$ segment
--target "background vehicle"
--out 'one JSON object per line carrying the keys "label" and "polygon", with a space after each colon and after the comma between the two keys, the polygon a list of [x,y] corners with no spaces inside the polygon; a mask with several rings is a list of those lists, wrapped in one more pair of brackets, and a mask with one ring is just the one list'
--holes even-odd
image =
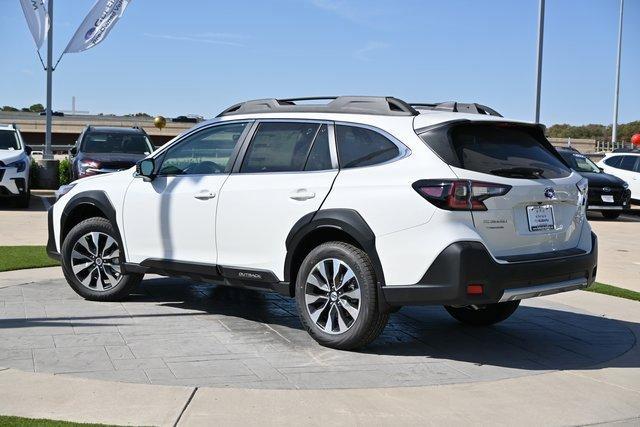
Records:
{"label": "background vehicle", "polygon": [[484,326],[505,320],[516,310],[521,299],[587,287],[596,278],[597,240],[585,218],[587,180],[569,169],[545,137],[541,126],[507,120],[490,108],[477,104],[410,104],[391,97],[335,97],[327,103],[306,99],[248,101],[228,108],[215,119],[195,127],[138,163],[136,170],[81,179],[50,210],[49,254],[62,259],[63,272],[73,290],[87,299],[109,301],[126,297],[146,273],[181,276],[225,285],[269,289],[296,298],[300,319],[311,336],[323,345],[343,349],[361,348],[381,334],[393,309],[406,305],[439,304],[460,322]]}
{"label": "background vehicle", "polygon": [[610,219],[615,219],[619,217],[623,210],[629,209],[631,193],[629,189],[629,185],[623,180],[613,175],[606,173],[598,166],[588,158],[574,149],[568,148],[557,148],[559,153],[571,168],[584,177],[588,179],[588,193],[587,210],[601,212],[604,217]]}
{"label": "background vehicle", "polygon": [[198,123],[198,119],[195,117],[190,117],[182,115],[180,116],[178,116],[172,119],[172,122],[185,123]]}
{"label": "background vehicle", "polygon": [[0,125],[0,198],[9,198],[14,200],[19,208],[28,208],[30,199],[30,184],[31,148],[25,145],[21,135],[18,129],[15,125]]}
{"label": "background vehicle", "polygon": [[[59,111],[53,111],[52,114],[52,116],[60,117],[64,117],[65,116],[63,112]],[[41,116],[46,116],[46,111],[43,111],[38,114]]]}
{"label": "background vehicle", "polygon": [[71,181],[88,176],[125,170],[133,167],[138,160],[153,152],[154,148],[144,130],[140,128],[130,128],[108,127],[88,126],[79,137],[75,145],[70,151],[70,159],[72,163],[71,172]]}
{"label": "background vehicle", "polygon": [[618,177],[628,183],[631,194],[631,202],[635,204],[640,204],[640,152],[636,150],[625,151],[606,154],[604,159],[597,163],[605,172]]}

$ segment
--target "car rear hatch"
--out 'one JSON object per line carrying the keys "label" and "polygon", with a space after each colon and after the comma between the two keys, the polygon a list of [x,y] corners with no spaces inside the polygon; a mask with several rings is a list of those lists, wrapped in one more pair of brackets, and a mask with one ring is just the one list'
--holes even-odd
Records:
{"label": "car rear hatch", "polygon": [[[481,202],[471,208],[475,228],[494,257],[507,261],[516,261],[575,252],[579,241],[584,219],[586,192],[586,180],[570,170],[545,137],[541,126],[503,122],[475,122],[465,121],[427,130],[419,135],[446,162],[460,179],[469,182],[470,193]],[[483,196],[487,191],[487,183],[496,184],[496,196]]]}

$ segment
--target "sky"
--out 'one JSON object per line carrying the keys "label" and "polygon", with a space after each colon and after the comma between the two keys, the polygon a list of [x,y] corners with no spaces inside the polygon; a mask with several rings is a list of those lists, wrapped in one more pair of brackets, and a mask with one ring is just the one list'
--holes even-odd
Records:
{"label": "sky", "polygon": [[[485,103],[510,118],[529,120],[534,119],[537,22],[538,0],[276,0],[260,1],[132,0],[121,20],[101,44],[85,52],[65,55],[54,73],[53,110],[70,110],[72,95],[77,97],[77,108],[91,112],[123,114],[141,112],[169,117],[195,113],[209,119],[230,105],[247,99],[332,95],[373,95],[394,96],[413,102],[459,101]],[[542,123],[612,123],[619,0],[547,0],[545,30],[541,114]],[[45,104],[45,77],[18,0],[0,0],[0,105],[27,106],[39,102]],[[640,120],[640,6],[640,0],[626,0],[625,9],[619,122]],[[54,50],[56,59],[92,5],[94,0],[54,0]]]}

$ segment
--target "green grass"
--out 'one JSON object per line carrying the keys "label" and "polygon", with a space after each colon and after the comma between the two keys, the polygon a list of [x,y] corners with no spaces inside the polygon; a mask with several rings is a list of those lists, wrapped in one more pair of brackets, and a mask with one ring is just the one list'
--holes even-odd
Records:
{"label": "green grass", "polygon": [[71,422],[42,419],[35,419],[18,417],[8,416],[0,416],[0,426],[5,427],[28,427],[32,426],[45,427],[70,427],[93,426],[103,426],[103,424],[95,424],[75,423]]}
{"label": "green grass", "polygon": [[58,262],[48,257],[44,246],[0,246],[0,272],[14,270],[31,268],[46,267],[59,265]]}
{"label": "green grass", "polygon": [[630,290],[614,286],[600,283],[596,282],[590,287],[586,289],[586,291],[603,294],[638,301],[640,301],[640,292]]}

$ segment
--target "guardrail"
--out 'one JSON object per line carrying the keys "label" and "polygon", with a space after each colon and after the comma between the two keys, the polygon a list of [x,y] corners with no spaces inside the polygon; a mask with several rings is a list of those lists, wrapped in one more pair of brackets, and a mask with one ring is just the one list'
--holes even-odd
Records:
{"label": "guardrail", "polygon": [[[55,153],[68,153],[68,151],[75,145],[58,145],[54,144],[53,146],[52,144],[52,151]],[[32,149],[34,151],[40,151],[44,152],[44,145],[29,145]]]}

